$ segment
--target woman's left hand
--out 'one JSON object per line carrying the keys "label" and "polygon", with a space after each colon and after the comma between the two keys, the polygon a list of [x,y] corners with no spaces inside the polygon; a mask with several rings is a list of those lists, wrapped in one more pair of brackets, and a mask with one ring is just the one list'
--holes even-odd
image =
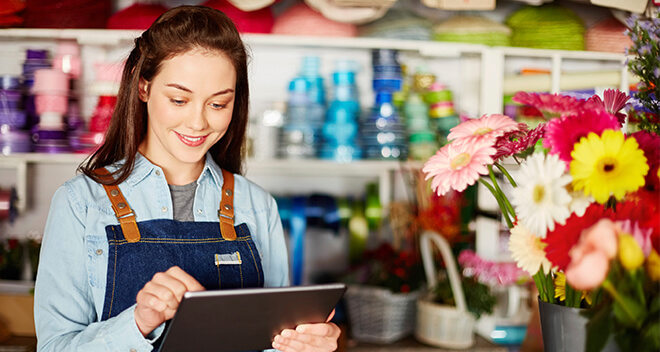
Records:
{"label": "woman's left hand", "polygon": [[335,351],[338,347],[337,342],[341,332],[340,328],[335,324],[329,322],[334,315],[334,309],[325,323],[311,324],[302,324],[297,326],[295,330],[291,329],[285,329],[279,335],[275,336],[272,347],[283,352],[310,352]]}

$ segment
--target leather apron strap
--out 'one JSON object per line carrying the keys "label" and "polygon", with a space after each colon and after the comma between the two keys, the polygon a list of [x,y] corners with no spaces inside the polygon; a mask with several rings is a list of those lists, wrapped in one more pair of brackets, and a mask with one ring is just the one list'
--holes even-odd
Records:
{"label": "leather apron strap", "polygon": [[[131,243],[138,242],[141,238],[134,213],[126,201],[119,187],[115,185],[102,185],[111,201],[113,210],[120,223],[125,239]],[[222,196],[218,213],[220,228],[222,236],[226,240],[235,241],[237,237],[234,227],[234,210],[233,206],[234,186],[234,175],[223,169],[222,171],[223,177]],[[101,179],[107,179],[112,177],[107,169],[102,168],[95,170]]]}
{"label": "leather apron strap", "polygon": [[232,173],[222,169],[223,181],[222,192],[222,196],[218,213],[221,233],[223,238],[231,241],[236,240],[237,236],[234,227],[234,210],[233,206],[234,186],[234,176]]}
{"label": "leather apron strap", "polygon": [[[141,236],[137,225],[136,218],[134,213],[126,201],[122,193],[117,185],[106,185],[102,184],[112,204],[112,208],[120,224],[125,238],[128,242],[133,243],[140,241]],[[106,168],[100,168],[95,170],[101,179],[107,180],[113,178]]]}

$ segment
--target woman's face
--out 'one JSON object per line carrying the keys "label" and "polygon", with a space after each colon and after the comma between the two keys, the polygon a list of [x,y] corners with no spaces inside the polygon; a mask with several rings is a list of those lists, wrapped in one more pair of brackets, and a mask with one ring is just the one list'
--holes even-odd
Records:
{"label": "woman's face", "polygon": [[204,163],[205,154],[226,132],[231,120],[235,96],[236,74],[235,69],[231,62],[221,53],[195,49],[162,62],[160,72],[149,82],[141,79],[139,88],[141,100],[147,103],[148,118],[147,133],[139,148],[140,152],[152,162],[169,171],[202,170]]}

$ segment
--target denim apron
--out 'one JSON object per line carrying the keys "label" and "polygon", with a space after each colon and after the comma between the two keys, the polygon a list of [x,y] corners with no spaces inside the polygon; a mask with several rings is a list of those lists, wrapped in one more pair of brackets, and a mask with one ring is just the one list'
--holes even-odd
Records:
{"label": "denim apron", "polygon": [[[109,198],[120,225],[109,225],[105,228],[109,246],[109,254],[106,289],[102,320],[106,320],[115,316],[135,304],[138,291],[158,272],[163,272],[176,265],[199,281],[207,290],[233,288],[263,287],[264,281],[263,272],[259,253],[246,224],[233,225],[234,211],[233,207],[234,175],[222,169],[223,178],[222,197],[218,212],[219,222],[183,222],[166,219],[159,219],[137,222],[134,214],[117,186],[103,185]],[[105,168],[96,171],[103,177],[111,177]],[[156,341],[153,351],[158,351],[161,341]]]}

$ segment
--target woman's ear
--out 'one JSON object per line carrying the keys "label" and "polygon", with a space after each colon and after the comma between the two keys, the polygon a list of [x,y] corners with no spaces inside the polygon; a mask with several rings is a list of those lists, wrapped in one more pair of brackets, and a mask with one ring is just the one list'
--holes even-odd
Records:
{"label": "woman's ear", "polygon": [[145,78],[140,78],[139,81],[138,87],[138,91],[139,99],[144,102],[146,103],[148,99],[149,93],[149,82],[144,79]]}

